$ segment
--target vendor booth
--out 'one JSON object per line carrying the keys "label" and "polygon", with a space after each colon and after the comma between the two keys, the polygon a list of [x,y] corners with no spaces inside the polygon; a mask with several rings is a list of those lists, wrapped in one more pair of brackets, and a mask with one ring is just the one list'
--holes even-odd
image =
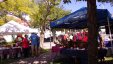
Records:
{"label": "vendor booth", "polygon": [[[85,7],[83,8],[82,8],[68,15],[63,17],[63,18],[56,20],[50,23],[50,25],[51,29],[58,28],[73,29],[80,29],[87,28],[87,18],[88,20],[87,15],[87,8]],[[97,22],[98,26],[103,26],[107,25],[110,31],[110,25],[113,24],[113,19],[111,15],[107,9],[97,9]],[[75,57],[81,59],[81,60],[83,63],[81,64],[89,64],[85,61],[83,60],[89,60],[87,58],[87,54],[85,49],[80,49],[76,48],[74,49],[68,48],[70,49],[62,49],[61,52],[62,55]],[[101,52],[102,53],[97,54],[99,55],[98,58],[100,58],[100,55],[102,59],[106,54],[107,51],[104,49],[102,49],[102,51],[101,50],[100,48],[99,51],[101,51]],[[110,39],[111,37],[111,32],[109,33],[110,35]],[[111,43],[112,45],[112,40]],[[76,55],[75,53],[76,51]],[[85,56],[82,56],[83,55]]]}
{"label": "vendor booth", "polygon": [[[87,8],[85,7],[83,8],[82,8],[68,15],[63,17],[63,18],[56,20],[50,23],[50,26],[52,29],[57,28],[74,29],[80,29],[87,28]],[[113,24],[113,18],[110,13],[107,9],[97,9],[97,22],[98,26],[108,26],[109,34],[110,39],[112,39],[111,30],[110,26]],[[112,46],[112,42],[111,40],[111,44]]]}

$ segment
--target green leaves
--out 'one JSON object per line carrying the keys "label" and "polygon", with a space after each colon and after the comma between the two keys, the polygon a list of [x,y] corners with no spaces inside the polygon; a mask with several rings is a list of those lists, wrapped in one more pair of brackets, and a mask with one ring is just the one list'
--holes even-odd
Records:
{"label": "green leaves", "polygon": [[4,24],[5,22],[4,23],[3,19],[0,19],[0,26]]}
{"label": "green leaves", "polygon": [[[35,9],[34,8],[36,8],[34,3],[30,0],[7,0],[7,1],[0,3],[0,10],[4,10],[8,12],[6,13],[10,13],[10,12],[14,14],[15,15],[19,14],[17,15],[19,15],[23,13],[25,13],[31,15],[33,14]],[[36,9],[38,11],[37,9],[39,8]]]}
{"label": "green leaves", "polygon": [[15,15],[21,18],[20,16],[24,13],[25,14],[31,15],[30,16],[32,19],[32,23],[31,21],[32,25],[32,26],[37,27],[43,26],[49,24],[49,20],[55,20],[64,16],[68,14],[69,12],[70,11],[65,11],[62,9],[58,7],[58,6],[61,1],[62,0],[38,0],[38,3],[37,4],[31,0],[8,0],[4,2],[1,2],[0,5],[0,12],[2,12],[1,18],[2,17],[7,15],[5,14],[12,13],[14,15]]}
{"label": "green leaves", "polygon": [[51,9],[51,13],[48,17],[52,20],[53,20],[53,21],[62,17],[70,13],[69,11],[65,11],[61,8],[55,7]]}
{"label": "green leaves", "polygon": [[[5,16],[9,13],[10,13],[18,17],[22,18],[22,14],[27,14],[31,16],[35,15],[36,13],[38,16],[39,10],[39,6],[31,0],[8,0],[4,2],[1,2],[0,5],[0,11],[1,13],[0,18],[1,18],[6,22],[10,19]],[[36,16],[36,18],[37,18],[37,17]]]}
{"label": "green leaves", "polygon": [[70,13],[69,11],[64,11],[62,8],[58,7],[58,5],[60,2],[60,0],[40,0],[42,1],[38,3],[39,11],[39,12],[32,15],[33,20],[32,25],[32,26],[36,27],[37,25],[37,27],[44,26],[46,27],[48,24],[49,26],[50,20],[53,21],[62,17]]}

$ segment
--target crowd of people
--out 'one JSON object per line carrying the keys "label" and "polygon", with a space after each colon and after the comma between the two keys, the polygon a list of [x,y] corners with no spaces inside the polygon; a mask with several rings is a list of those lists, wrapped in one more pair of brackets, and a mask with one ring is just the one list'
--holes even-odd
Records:
{"label": "crowd of people", "polygon": [[[80,47],[80,46],[87,47],[87,44],[88,44],[88,31],[87,30],[81,30],[81,31],[74,32],[70,34],[70,33],[67,33],[63,35],[59,35],[58,37],[56,37],[56,40],[54,41],[55,42],[55,44],[58,44],[64,46],[64,47],[72,47],[72,48]],[[107,43],[111,41],[108,41],[108,38],[107,38],[102,34],[101,33],[98,33],[97,40],[98,41],[98,47],[105,47],[108,46],[108,44],[111,44],[111,43]],[[109,46],[110,46],[110,45]]]}
{"label": "crowd of people", "polygon": [[22,34],[18,34],[15,40],[15,44],[14,47],[18,47],[18,46],[22,47],[22,54],[24,57],[28,57],[30,54],[31,52],[32,56],[37,56],[39,53],[39,51],[40,40],[39,36],[35,33],[31,33],[30,37],[27,37],[29,36],[25,34],[23,37]]}
{"label": "crowd of people", "polygon": [[77,32],[74,34],[69,34],[67,33],[63,35],[61,35],[55,38],[57,39],[54,41],[55,43],[63,46],[63,47],[67,47],[71,48],[69,47],[73,48],[81,46],[82,44],[85,45],[87,44],[88,40],[88,35],[87,31],[83,31],[81,32]]}

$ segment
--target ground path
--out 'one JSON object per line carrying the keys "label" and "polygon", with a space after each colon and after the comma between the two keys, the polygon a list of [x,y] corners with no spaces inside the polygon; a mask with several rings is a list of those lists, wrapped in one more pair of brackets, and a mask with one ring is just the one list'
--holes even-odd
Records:
{"label": "ground path", "polygon": [[[55,56],[53,53],[52,55],[50,50],[49,52],[44,53],[39,55],[39,56],[32,57],[23,59],[21,59],[18,61],[11,63],[9,64],[50,64],[50,63]],[[52,45],[53,46],[54,46],[53,42],[51,45],[49,42],[45,42],[47,43],[44,43],[44,49],[50,49]]]}
{"label": "ground path", "polygon": [[50,64],[51,61],[52,63],[52,58],[54,58],[54,55],[49,52],[45,53],[44,53],[39,56],[35,57],[32,57],[24,59],[20,59],[19,61],[11,63],[9,64]]}

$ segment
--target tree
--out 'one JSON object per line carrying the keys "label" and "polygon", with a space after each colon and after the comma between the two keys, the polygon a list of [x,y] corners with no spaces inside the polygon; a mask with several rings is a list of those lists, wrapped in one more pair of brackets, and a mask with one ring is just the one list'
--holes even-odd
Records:
{"label": "tree", "polygon": [[[8,14],[11,14],[19,17],[22,18],[22,14],[24,13],[25,14],[33,15],[31,14],[35,12],[32,12],[35,10],[33,9],[35,5],[31,0],[7,0],[3,2],[0,2],[0,11],[1,15],[0,13],[2,19],[3,18]],[[38,8],[37,7],[37,9],[38,9]],[[5,17],[5,19],[6,19],[6,18]]]}
{"label": "tree", "polygon": [[58,7],[58,5],[60,2],[60,0],[42,0],[37,3],[39,7],[39,13],[34,13],[32,16],[33,20],[32,25],[34,27],[39,27],[41,31],[40,35],[40,39],[41,47],[43,47],[44,37],[44,32],[47,26],[49,25],[50,21],[52,21],[62,17],[70,13],[69,11],[65,11]]}
{"label": "tree", "polygon": [[[88,24],[87,22],[88,30],[88,64],[97,64],[98,60],[97,62],[97,52],[98,54],[97,49],[98,51],[97,47],[98,43],[97,39],[98,33],[98,27],[97,22],[98,22],[96,18],[96,6],[97,8],[96,4],[96,0],[76,0],[77,1],[87,1],[87,5],[88,11],[87,10],[88,16]],[[97,0],[99,2],[109,2],[113,3],[113,0]],[[71,0],[63,0],[65,4],[66,3],[71,2]]]}

